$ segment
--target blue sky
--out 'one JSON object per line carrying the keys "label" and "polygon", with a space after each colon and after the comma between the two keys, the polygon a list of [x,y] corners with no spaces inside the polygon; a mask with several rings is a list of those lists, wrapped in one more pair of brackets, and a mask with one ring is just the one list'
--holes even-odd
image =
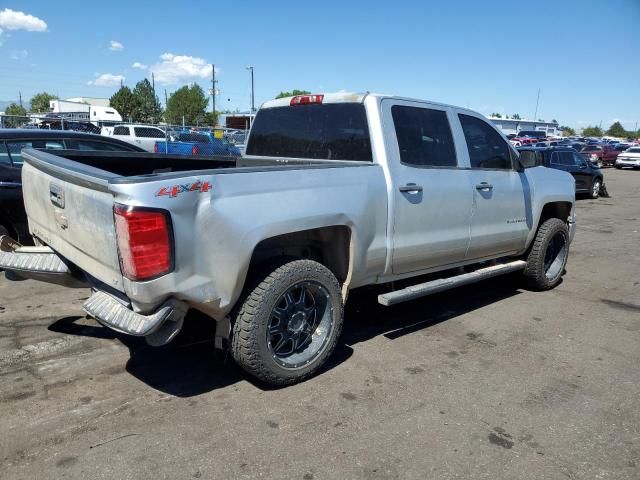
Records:
{"label": "blue sky", "polygon": [[219,89],[218,107],[247,110],[250,102],[250,78],[245,66],[255,65],[256,105],[282,91],[296,88],[314,91],[369,91],[429,99],[472,108],[486,114],[496,112],[533,117],[538,87],[542,90],[537,117],[576,127],[602,123],[605,128],[618,118],[628,130],[640,121],[640,0],[478,1],[474,0],[353,2],[327,0],[316,2],[270,1],[212,2],[58,1],[0,0],[0,100],[15,100],[21,90],[24,99],[44,89],[63,98],[75,96],[112,96],[122,76],[129,87],[154,71],[159,97],[195,80],[205,88],[210,87],[210,64],[215,62]]}

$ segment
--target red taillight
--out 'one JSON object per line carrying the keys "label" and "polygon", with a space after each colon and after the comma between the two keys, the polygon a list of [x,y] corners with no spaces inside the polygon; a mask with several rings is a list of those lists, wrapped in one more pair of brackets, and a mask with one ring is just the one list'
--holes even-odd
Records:
{"label": "red taillight", "polygon": [[198,155],[199,151],[199,149],[197,145],[193,145],[192,148],[192,155]]}
{"label": "red taillight", "polygon": [[320,94],[314,95],[302,95],[293,97],[290,102],[290,106],[309,104],[322,104],[324,95]]}
{"label": "red taillight", "polygon": [[122,205],[114,205],[114,212],[117,240],[122,272],[125,277],[135,281],[149,280],[170,272],[173,268],[171,224],[169,213],[163,210],[143,209]]}
{"label": "red taillight", "polygon": [[154,144],[154,153],[158,153],[158,151],[159,151],[157,142],[155,143]]}

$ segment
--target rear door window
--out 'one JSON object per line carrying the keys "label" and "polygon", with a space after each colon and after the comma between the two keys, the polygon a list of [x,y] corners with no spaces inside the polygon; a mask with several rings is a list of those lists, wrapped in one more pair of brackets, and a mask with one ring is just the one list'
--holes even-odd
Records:
{"label": "rear door window", "polygon": [[130,132],[129,127],[120,126],[116,126],[113,131],[113,135],[120,135],[129,136],[130,134]]}
{"label": "rear door window", "polygon": [[64,149],[65,147],[62,140],[42,140],[39,139],[35,140],[13,141],[7,142],[7,148],[11,157],[12,162],[15,164],[21,165],[23,162],[21,151],[25,148],[50,149]]}
{"label": "rear door window", "polygon": [[163,131],[159,129],[150,127],[134,127],[134,132],[136,137],[145,138],[159,138],[164,139],[165,135]]}
{"label": "rear door window", "polygon": [[360,103],[338,103],[336,104],[312,104],[260,109],[254,120],[246,151],[247,155],[330,160],[373,161],[365,107]]}
{"label": "rear door window", "polygon": [[466,141],[470,159],[471,167],[475,169],[512,169],[511,150],[507,143],[494,128],[481,119],[471,116],[463,114],[459,114],[460,120]]}
{"label": "rear door window", "polygon": [[401,162],[412,166],[447,167],[457,167],[456,154],[449,122],[445,111],[399,105],[394,105],[391,109],[400,155]]}

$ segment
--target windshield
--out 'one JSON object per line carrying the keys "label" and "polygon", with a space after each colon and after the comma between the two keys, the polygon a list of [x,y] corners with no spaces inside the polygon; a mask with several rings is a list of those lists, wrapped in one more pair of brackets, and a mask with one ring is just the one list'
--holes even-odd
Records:
{"label": "windshield", "polygon": [[342,103],[338,104],[314,104],[260,109],[254,120],[246,151],[246,155],[332,160],[372,161],[372,155],[366,113],[363,105],[359,103]]}
{"label": "windshield", "polygon": [[634,148],[630,148],[624,153],[640,153],[640,147],[635,147]]}

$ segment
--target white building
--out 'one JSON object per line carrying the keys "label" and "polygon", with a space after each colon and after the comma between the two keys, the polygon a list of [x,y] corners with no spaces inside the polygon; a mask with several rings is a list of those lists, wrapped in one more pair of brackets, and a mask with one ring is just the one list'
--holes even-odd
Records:
{"label": "white building", "polygon": [[512,119],[489,117],[490,120],[499,128],[500,128],[505,135],[512,134],[517,134],[521,131],[529,131],[533,130],[546,132],[547,136],[560,136],[562,132],[561,131],[558,124],[553,122],[546,122],[523,119]]}

